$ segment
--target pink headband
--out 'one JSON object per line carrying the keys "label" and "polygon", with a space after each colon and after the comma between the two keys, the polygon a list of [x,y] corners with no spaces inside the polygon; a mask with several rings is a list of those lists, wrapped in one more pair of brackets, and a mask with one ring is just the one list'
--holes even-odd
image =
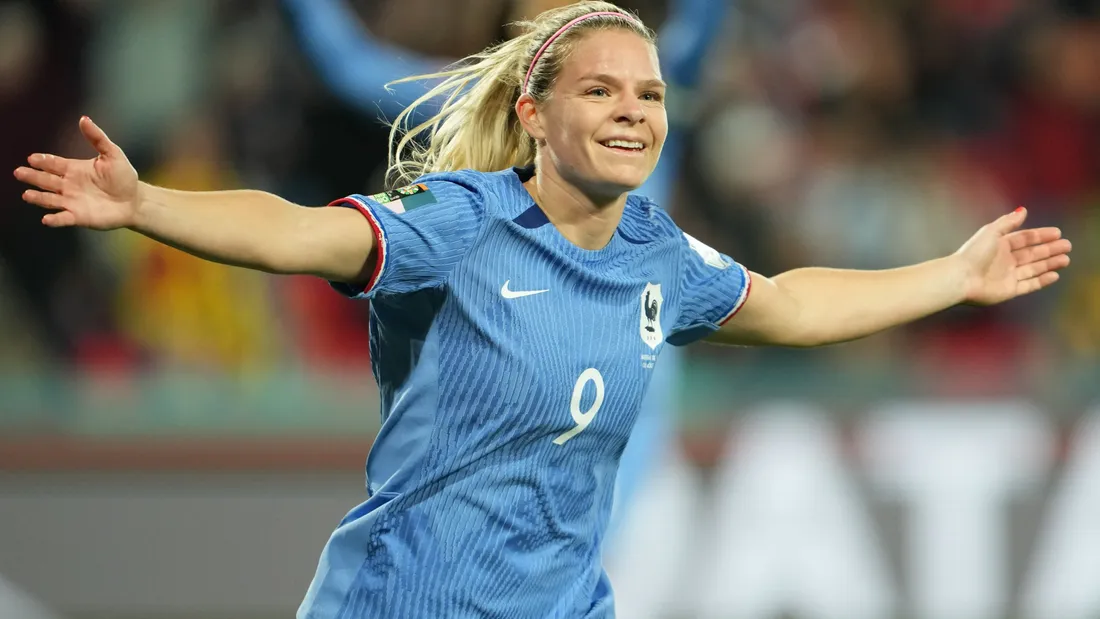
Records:
{"label": "pink headband", "polygon": [[534,57],[524,79],[522,92],[526,93],[531,75],[535,66],[543,54],[554,41],[575,25],[583,21],[599,16],[614,16],[625,19],[634,23],[638,23],[636,19],[628,15],[622,13],[609,11],[600,11],[586,14],[576,18],[567,23],[547,39],[545,43],[539,48]]}

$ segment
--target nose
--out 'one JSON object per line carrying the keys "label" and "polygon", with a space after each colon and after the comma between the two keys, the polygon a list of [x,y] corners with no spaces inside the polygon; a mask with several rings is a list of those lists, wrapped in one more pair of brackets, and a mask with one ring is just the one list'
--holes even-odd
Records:
{"label": "nose", "polygon": [[620,101],[615,110],[615,118],[616,122],[624,122],[632,125],[640,123],[645,120],[645,112],[640,103],[635,97],[623,97]]}

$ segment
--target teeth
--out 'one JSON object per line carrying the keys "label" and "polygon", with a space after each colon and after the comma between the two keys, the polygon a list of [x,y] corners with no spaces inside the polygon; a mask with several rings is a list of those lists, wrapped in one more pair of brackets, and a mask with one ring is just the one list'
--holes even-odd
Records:
{"label": "teeth", "polygon": [[606,146],[624,148],[635,150],[640,150],[644,148],[643,143],[638,142],[619,140],[611,140],[605,143]]}

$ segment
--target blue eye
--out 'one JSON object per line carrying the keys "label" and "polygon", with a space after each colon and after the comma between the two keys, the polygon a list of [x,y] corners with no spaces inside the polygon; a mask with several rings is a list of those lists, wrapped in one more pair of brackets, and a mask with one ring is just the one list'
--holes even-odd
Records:
{"label": "blue eye", "polygon": [[659,102],[663,99],[660,94],[655,92],[647,92],[642,95],[643,99],[648,101]]}

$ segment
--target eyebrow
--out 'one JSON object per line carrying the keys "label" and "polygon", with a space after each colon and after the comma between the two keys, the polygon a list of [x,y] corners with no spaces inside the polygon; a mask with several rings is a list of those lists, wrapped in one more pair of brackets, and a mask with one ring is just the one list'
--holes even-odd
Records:
{"label": "eyebrow", "polygon": [[[579,81],[597,81],[617,85],[622,81],[608,74],[592,74],[583,76]],[[650,88],[667,88],[667,84],[663,81],[659,79],[644,80],[638,83],[641,87]]]}

